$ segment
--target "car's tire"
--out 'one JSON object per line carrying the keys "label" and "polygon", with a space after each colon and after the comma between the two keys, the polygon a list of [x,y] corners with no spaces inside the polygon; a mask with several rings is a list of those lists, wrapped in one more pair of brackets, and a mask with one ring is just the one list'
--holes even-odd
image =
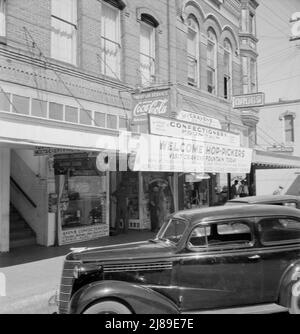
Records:
{"label": "car's tire", "polygon": [[293,284],[291,290],[291,295],[289,311],[290,314],[300,314],[300,280],[299,280]]}
{"label": "car's tire", "polygon": [[84,314],[132,314],[132,313],[127,307],[122,304],[118,302],[112,301],[103,301],[96,304],[95,304],[84,311]]}

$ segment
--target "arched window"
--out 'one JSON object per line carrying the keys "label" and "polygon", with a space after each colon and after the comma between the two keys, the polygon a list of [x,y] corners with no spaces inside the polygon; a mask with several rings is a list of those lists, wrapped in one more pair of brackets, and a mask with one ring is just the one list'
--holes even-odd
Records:
{"label": "arched window", "polygon": [[208,87],[207,85],[208,92],[213,94],[217,94],[217,38],[215,33],[213,29],[211,27],[208,31],[207,35],[208,39],[207,48],[207,79]]}
{"label": "arched window", "polygon": [[233,86],[232,81],[232,71],[233,65],[232,46],[229,40],[225,38],[224,45],[224,98],[226,99],[230,99],[232,95]]}
{"label": "arched window", "polygon": [[190,15],[187,20],[188,26],[187,50],[188,56],[188,84],[192,86],[199,86],[199,27],[198,23],[196,19],[193,15]]}
{"label": "arched window", "polygon": [[5,37],[6,35],[6,4],[6,0],[0,0],[0,37]]}
{"label": "arched window", "polygon": [[156,54],[156,45],[155,41],[156,37],[156,30],[158,23],[153,17],[147,14],[141,14],[140,31],[140,68],[141,82],[143,86],[147,86],[155,81]]}
{"label": "arched window", "polygon": [[120,12],[124,7],[124,3],[121,1],[108,0],[106,1],[102,1],[101,41],[101,73],[116,79],[120,79],[121,67],[121,33]]}

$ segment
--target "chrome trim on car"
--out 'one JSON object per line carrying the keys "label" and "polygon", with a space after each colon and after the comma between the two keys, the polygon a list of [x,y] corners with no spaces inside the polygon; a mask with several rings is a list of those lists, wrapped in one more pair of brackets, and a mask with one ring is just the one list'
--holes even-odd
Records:
{"label": "chrome trim on car", "polygon": [[104,273],[122,272],[129,271],[153,271],[158,270],[156,271],[163,270],[171,270],[173,266],[171,262],[162,262],[160,263],[139,264],[126,264],[122,265],[118,264],[114,265],[106,265],[102,268],[104,268]]}
{"label": "chrome trim on car", "polygon": [[81,264],[81,262],[79,261],[71,261],[65,260],[64,264],[63,269],[60,287],[59,291],[58,304],[59,313],[64,314],[68,312],[68,308],[69,302],[71,298],[72,288],[74,280],[74,276],[70,276],[70,272],[73,272],[75,266]]}

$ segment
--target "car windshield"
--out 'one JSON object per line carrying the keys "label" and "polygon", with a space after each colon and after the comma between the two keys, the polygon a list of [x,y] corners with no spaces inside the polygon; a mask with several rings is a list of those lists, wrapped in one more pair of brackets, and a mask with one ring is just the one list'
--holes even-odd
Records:
{"label": "car windshield", "polygon": [[180,241],[187,227],[187,221],[183,220],[175,219],[170,219],[161,229],[157,237],[158,240],[167,241],[167,242],[171,242],[177,245]]}

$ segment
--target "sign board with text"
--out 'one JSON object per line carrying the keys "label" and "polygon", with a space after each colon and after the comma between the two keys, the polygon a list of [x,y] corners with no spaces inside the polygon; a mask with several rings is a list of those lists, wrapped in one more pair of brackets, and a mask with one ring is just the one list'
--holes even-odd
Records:
{"label": "sign board with text", "polygon": [[92,240],[99,239],[97,238],[108,236],[109,234],[109,226],[106,224],[95,224],[97,225],[93,225],[84,227],[80,227],[72,229],[66,229],[62,230],[61,240],[60,244],[63,245]]}
{"label": "sign board with text", "polygon": [[170,102],[170,89],[165,89],[163,90],[155,90],[132,95],[134,103],[133,112],[133,117],[132,124],[146,124],[148,121],[148,115],[151,114],[153,115],[168,116],[170,108],[169,106]]}
{"label": "sign board with text", "polygon": [[179,112],[176,118],[179,120],[192,123],[209,127],[213,128],[222,129],[221,125],[219,120],[209,117],[199,114],[182,110],[182,111]]}
{"label": "sign board with text", "polygon": [[265,94],[263,93],[255,93],[251,94],[246,94],[238,96],[233,96],[233,107],[234,109],[247,108],[251,108],[260,107],[265,105]]}
{"label": "sign board with text", "polygon": [[251,168],[252,156],[252,149],[233,146],[228,146],[200,141],[186,139],[142,134],[140,138],[140,142],[136,157],[134,168],[135,171],[170,172],[201,173],[249,173]]}
{"label": "sign board with text", "polygon": [[235,147],[240,147],[241,144],[240,139],[240,135],[234,133],[221,130],[191,123],[181,121],[174,119],[170,119],[149,115],[150,121],[150,133],[154,135],[175,137],[176,138],[182,138],[191,140],[195,140],[204,142],[218,144],[227,145]]}

